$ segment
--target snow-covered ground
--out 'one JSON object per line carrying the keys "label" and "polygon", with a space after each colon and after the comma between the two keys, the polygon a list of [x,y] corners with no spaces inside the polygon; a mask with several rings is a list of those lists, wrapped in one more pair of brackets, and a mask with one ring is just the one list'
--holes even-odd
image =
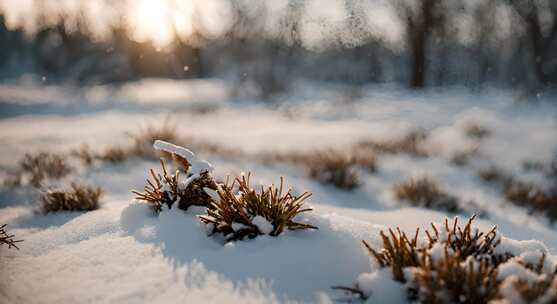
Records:
{"label": "snow-covered ground", "polygon": [[[0,247],[0,303],[57,303],[158,302],[163,303],[194,302],[328,302],[332,285],[350,285],[359,274],[371,270],[368,254],[361,247],[360,240],[368,240],[376,247],[381,247],[379,230],[397,226],[408,232],[454,216],[438,211],[410,207],[395,200],[392,193],[393,185],[413,176],[429,175],[439,181],[442,187],[465,202],[472,201],[486,214],[476,222],[484,230],[496,223],[504,236],[557,255],[557,228],[547,218],[506,202],[500,192],[477,178],[477,170],[496,165],[527,181],[548,182],[539,172],[524,172],[523,161],[551,162],[557,151],[557,105],[551,95],[529,104],[515,102],[511,93],[496,90],[473,93],[457,88],[429,91],[418,94],[392,87],[364,87],[359,89],[360,99],[348,100],[345,88],[303,82],[279,103],[264,104],[229,99],[230,86],[221,80],[172,81],[152,79],[117,87],[94,87],[80,90],[57,86],[42,87],[33,84],[0,86],[0,178],[4,179],[26,152],[49,151],[66,152],[85,143],[96,149],[129,144],[129,134],[149,124],[160,125],[167,117],[176,124],[179,135],[199,139],[246,152],[244,158],[211,155],[217,178],[251,171],[256,184],[278,183],[281,175],[297,194],[308,190],[314,194],[308,201],[314,211],[301,216],[320,228],[316,231],[287,232],[277,238],[267,236],[223,245],[207,235],[203,226],[194,216],[203,210],[195,209],[184,212],[177,209],[152,217],[144,204],[134,204],[131,189],[142,189],[149,168],[158,166],[155,162],[134,159],[118,165],[101,164],[93,168],[82,168],[71,177],[98,185],[105,190],[100,210],[83,213],[62,213],[43,215],[35,213],[36,197],[3,186],[0,196],[0,224],[6,223],[11,233],[24,240],[19,251]],[[307,178],[303,169],[286,163],[264,164],[252,156],[267,152],[308,151],[327,148],[346,149],[360,140],[397,138],[416,128],[423,128],[431,132],[423,146],[433,157],[418,158],[403,154],[379,156],[377,174],[361,172],[362,185],[354,191],[338,190]],[[490,130],[493,135],[480,140],[466,136],[466,126],[477,124]],[[460,167],[449,162],[454,153],[478,149],[467,166]],[[464,207],[461,219],[469,216],[473,209]]]}

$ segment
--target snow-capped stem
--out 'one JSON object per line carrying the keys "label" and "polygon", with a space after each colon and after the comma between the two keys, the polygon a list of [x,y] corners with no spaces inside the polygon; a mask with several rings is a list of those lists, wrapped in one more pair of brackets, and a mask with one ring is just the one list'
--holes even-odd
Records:
{"label": "snow-capped stem", "polygon": [[208,161],[199,159],[192,151],[186,148],[164,141],[160,140],[155,140],[153,147],[157,150],[162,151],[176,155],[184,159],[189,163],[190,167],[190,173],[195,174],[199,174],[205,171],[210,173],[214,171],[214,167]]}

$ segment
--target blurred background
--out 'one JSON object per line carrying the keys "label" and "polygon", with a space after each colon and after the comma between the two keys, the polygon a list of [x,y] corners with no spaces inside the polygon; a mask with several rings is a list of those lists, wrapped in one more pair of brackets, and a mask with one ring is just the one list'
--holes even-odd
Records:
{"label": "blurred background", "polygon": [[51,84],[64,83],[78,86],[127,82],[145,78],[222,78],[233,84],[233,94],[248,87],[257,98],[266,99],[285,92],[300,78],[359,86],[376,83],[393,83],[415,89],[457,85],[476,90],[488,87],[510,88],[530,96],[553,89],[557,84],[557,0],[279,0],[267,1],[229,0],[17,0],[0,0],[0,81],[7,83],[24,81]]}

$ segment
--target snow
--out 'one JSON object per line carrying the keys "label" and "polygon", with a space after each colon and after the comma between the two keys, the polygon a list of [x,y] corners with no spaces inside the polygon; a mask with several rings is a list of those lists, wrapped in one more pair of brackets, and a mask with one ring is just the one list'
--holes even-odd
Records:
{"label": "snow", "polygon": [[252,219],[252,223],[256,226],[261,233],[265,234],[269,234],[273,231],[274,227],[273,226],[268,220],[261,216],[257,215]]}
{"label": "snow", "polygon": [[[156,140],[153,145],[154,149],[171,153],[175,154],[187,160],[191,167],[188,173],[191,173],[198,177],[202,172],[208,172],[210,173],[214,171],[214,167],[207,161],[198,159],[194,153],[188,149],[183,147],[179,146],[160,140]],[[190,183],[186,182],[186,186]]]}
{"label": "snow", "polygon": [[[246,152],[245,157],[234,158],[217,155],[197,155],[185,148],[162,142],[154,144],[157,148],[184,156],[192,165],[191,173],[210,172],[217,180],[251,171],[252,185],[275,183],[281,175],[296,195],[308,190],[313,193],[308,203],[315,210],[302,214],[298,220],[319,226],[317,231],[287,231],[277,237],[263,235],[251,240],[222,244],[216,236],[207,236],[207,228],[195,217],[206,211],[202,208],[164,210],[156,217],[146,203],[132,201],[131,189],[142,189],[149,169],[158,166],[155,162],[137,159],[121,164],[100,164],[92,168],[80,168],[69,177],[101,186],[105,191],[100,210],[84,213],[67,212],[45,215],[35,213],[36,197],[28,191],[0,187],[0,223],[6,223],[10,232],[23,240],[20,251],[0,249],[0,303],[120,302],[127,303],[229,302],[268,303],[292,301],[330,303],[337,296],[329,287],[357,284],[371,295],[370,302],[407,303],[405,287],[393,281],[388,270],[377,268],[360,244],[365,239],[375,248],[382,247],[378,231],[397,226],[412,236],[417,226],[425,229],[434,221],[440,228],[446,217],[454,217],[441,211],[409,207],[394,200],[391,186],[412,176],[428,175],[438,179],[444,189],[460,198],[466,211],[458,215],[462,224],[474,209],[466,202],[474,201],[487,215],[474,221],[480,231],[489,230],[495,223],[503,236],[496,252],[511,252],[521,259],[532,262],[543,252],[549,256],[543,269],[550,269],[557,253],[557,228],[543,216],[530,214],[527,209],[508,204],[496,189],[481,182],[476,175],[476,170],[495,164],[524,179],[542,181],[542,175],[522,172],[521,165],[524,160],[551,161],[557,146],[555,133],[557,105],[541,101],[534,105],[512,103],[512,92],[494,90],[480,93],[467,93],[456,88],[412,93],[399,88],[370,86],[363,88],[362,99],[349,105],[337,102],[338,93],[328,85],[299,82],[299,89],[284,97],[283,105],[270,106],[239,101],[227,102],[225,83],[209,79],[194,83],[186,81],[145,80],[115,88],[101,87],[85,88],[81,91],[61,86],[0,85],[0,143],[0,182],[7,177],[23,153],[41,151],[66,152],[85,143],[99,150],[130,141],[127,134],[146,124],[160,124],[169,116],[174,119],[180,136],[202,140]],[[261,164],[255,156],[267,152],[310,151],[327,148],[347,149],[362,139],[387,140],[397,138],[416,128],[425,128],[431,133],[423,147],[434,156],[423,159],[401,154],[378,157],[378,174],[361,173],[362,186],[353,191],[341,191],[307,178],[302,167],[281,163]],[[447,161],[454,152],[472,148],[480,150],[467,167],[457,167]],[[471,139],[465,135],[465,127],[472,122],[492,130],[492,135],[481,140]],[[512,293],[510,280],[523,272],[513,260],[503,267],[506,285]],[[262,233],[270,232],[272,225],[263,218],[253,218]],[[431,253],[440,259],[444,253],[435,246]],[[216,190],[204,189],[214,199],[219,199]],[[198,108],[216,108],[201,115]]]}

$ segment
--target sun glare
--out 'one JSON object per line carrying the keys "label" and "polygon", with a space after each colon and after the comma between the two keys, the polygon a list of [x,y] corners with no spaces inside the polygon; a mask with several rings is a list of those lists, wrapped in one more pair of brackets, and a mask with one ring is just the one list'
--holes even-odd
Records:
{"label": "sun glare", "polygon": [[178,30],[177,26],[187,22],[183,21],[177,25],[175,21],[177,12],[173,10],[168,1],[152,0],[138,0],[130,3],[128,19],[129,25],[132,31],[133,38],[138,41],[142,42],[151,40],[158,47],[163,47],[169,44],[173,39],[175,34]]}

